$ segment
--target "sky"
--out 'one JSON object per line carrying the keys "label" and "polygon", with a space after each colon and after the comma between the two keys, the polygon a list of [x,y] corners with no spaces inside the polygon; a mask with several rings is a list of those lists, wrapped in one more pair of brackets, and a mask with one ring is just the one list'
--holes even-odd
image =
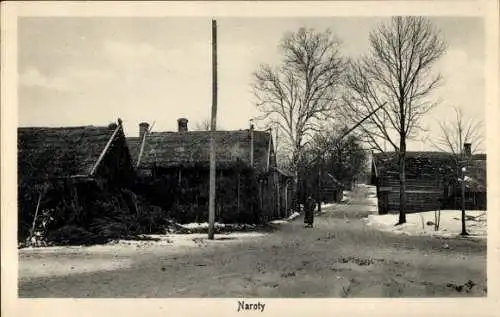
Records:
{"label": "sky", "polygon": [[[210,117],[211,105],[211,22],[209,18],[191,17],[24,17],[18,21],[19,126],[58,126],[105,125],[121,117],[127,136],[137,136],[139,122],[154,122],[154,131],[176,131],[178,117],[188,118],[191,130],[199,122]],[[246,129],[252,117],[258,116],[251,87],[253,73],[261,63],[276,65],[280,58],[277,44],[286,31],[294,31],[303,26],[322,31],[329,27],[342,42],[341,52],[346,56],[356,56],[368,51],[368,33],[386,18],[372,17],[324,17],[316,18],[218,18],[218,101],[217,126],[223,129]],[[435,66],[444,78],[444,85],[433,95],[442,102],[422,122],[428,132],[419,135],[419,139],[409,143],[408,150],[434,150],[429,140],[439,136],[438,122],[450,118],[452,106],[462,107],[465,115],[483,121],[485,116],[485,40],[483,19],[471,17],[433,17],[432,21],[441,32],[448,45],[448,51]]]}

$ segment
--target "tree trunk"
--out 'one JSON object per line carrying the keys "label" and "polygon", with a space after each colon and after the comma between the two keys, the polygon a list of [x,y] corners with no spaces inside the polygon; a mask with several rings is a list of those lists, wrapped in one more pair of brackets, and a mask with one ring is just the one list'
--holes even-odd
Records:
{"label": "tree trunk", "polygon": [[318,184],[317,182],[318,189],[317,193],[318,199],[317,197],[318,207],[318,212],[321,212],[322,193],[321,182],[321,166],[319,162],[318,164]]}
{"label": "tree trunk", "polygon": [[399,181],[400,189],[399,196],[400,200],[399,209],[399,220],[397,224],[402,224],[406,223],[406,188],[405,169],[406,149],[406,145],[405,138],[401,137],[400,147],[399,162]]}
{"label": "tree trunk", "polygon": [[294,181],[293,185],[292,198],[293,209],[294,208],[296,212],[300,212],[300,205],[298,197],[298,181],[299,183],[298,175],[298,171],[295,171]]}
{"label": "tree trunk", "polygon": [[465,220],[466,216],[465,211],[465,183],[464,176],[465,178],[465,174],[462,170],[461,179],[462,177],[461,188],[461,217],[461,227],[462,227],[461,231],[461,235],[465,236],[470,234],[466,231],[466,224]]}

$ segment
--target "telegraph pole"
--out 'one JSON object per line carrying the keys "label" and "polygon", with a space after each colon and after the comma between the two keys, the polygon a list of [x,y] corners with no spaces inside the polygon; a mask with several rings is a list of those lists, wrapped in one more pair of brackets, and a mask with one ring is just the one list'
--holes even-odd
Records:
{"label": "telegraph pole", "polygon": [[459,235],[465,236],[469,235],[466,229],[466,224],[465,219],[466,221],[465,204],[465,179],[467,168],[467,158],[465,152],[464,146],[462,144],[462,148],[460,156],[461,156],[460,172],[461,174],[461,209],[461,234]]}
{"label": "telegraph pole", "polygon": [[217,25],[216,20],[212,20],[212,107],[211,111],[210,154],[210,162],[209,207],[209,218],[208,239],[212,240],[214,239],[215,215],[215,205],[216,183],[216,159],[215,136],[216,126],[217,104]]}

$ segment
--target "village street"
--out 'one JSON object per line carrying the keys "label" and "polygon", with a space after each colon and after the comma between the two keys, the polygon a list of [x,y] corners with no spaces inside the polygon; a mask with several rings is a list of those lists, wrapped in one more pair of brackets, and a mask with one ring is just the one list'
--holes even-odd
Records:
{"label": "village street", "polygon": [[260,234],[217,235],[215,241],[207,241],[205,235],[184,244],[154,242],[145,245],[119,244],[84,248],[28,249],[20,250],[19,273],[19,297],[267,297],[377,297],[484,296],[486,291],[486,242],[461,239],[443,239],[432,237],[413,237],[382,232],[366,225],[362,218],[373,212],[373,207],[368,203],[366,190],[360,186],[349,203],[327,207],[315,220],[315,229],[304,228],[301,218],[277,226],[277,230]]}

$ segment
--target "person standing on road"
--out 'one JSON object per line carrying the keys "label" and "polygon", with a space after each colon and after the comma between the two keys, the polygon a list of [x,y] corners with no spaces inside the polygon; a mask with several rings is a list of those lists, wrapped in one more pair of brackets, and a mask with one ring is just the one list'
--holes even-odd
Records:
{"label": "person standing on road", "polygon": [[304,219],[305,227],[309,227],[311,228],[313,227],[314,217],[314,209],[316,204],[315,203],[314,199],[309,195],[307,199],[306,200],[304,207]]}

